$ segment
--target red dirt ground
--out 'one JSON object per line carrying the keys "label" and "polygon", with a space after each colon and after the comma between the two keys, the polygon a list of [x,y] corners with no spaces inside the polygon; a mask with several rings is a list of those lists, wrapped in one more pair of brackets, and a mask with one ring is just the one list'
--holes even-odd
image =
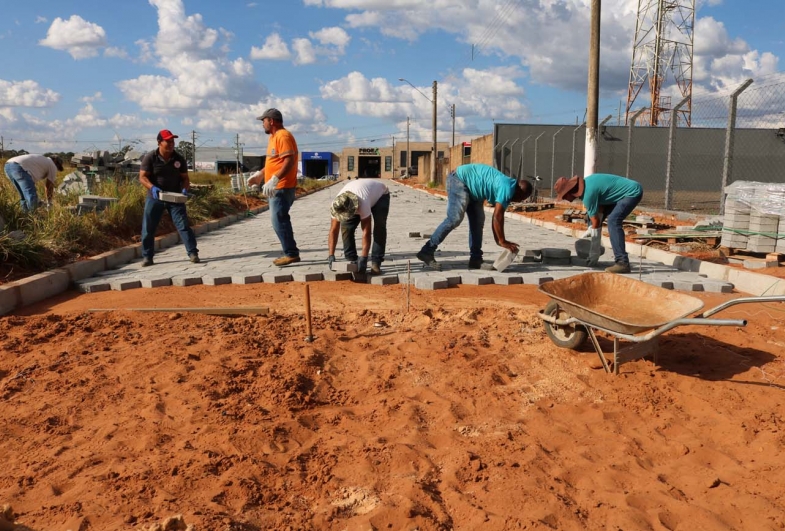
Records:
{"label": "red dirt ground", "polygon": [[[536,313],[549,300],[532,286],[467,286],[434,292],[412,291],[408,313],[405,287],[322,282],[310,284],[316,341],[306,343],[303,284],[170,288],[60,296],[0,320],[0,503],[13,506],[19,528],[37,531],[149,529],[176,513],[197,530],[647,530],[772,530],[785,528],[785,400],[785,332],[782,303],[731,307],[717,317],[750,319],[747,328],[683,327],[664,335],[657,365],[642,360],[623,365],[619,377],[597,370],[595,353],[561,350],[548,340]],[[88,309],[176,306],[265,306],[274,310],[269,317],[215,317],[182,312],[150,313],[119,311],[88,313]],[[709,308],[731,296],[699,294]],[[0,517],[0,531],[16,528]]]}

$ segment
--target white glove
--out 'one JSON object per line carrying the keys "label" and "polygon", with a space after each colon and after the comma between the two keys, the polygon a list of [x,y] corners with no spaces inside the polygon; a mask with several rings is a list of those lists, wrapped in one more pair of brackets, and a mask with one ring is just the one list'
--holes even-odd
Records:
{"label": "white glove", "polygon": [[262,175],[262,171],[260,170],[250,175],[246,180],[246,186],[251,186],[251,185],[250,181]]}
{"label": "white glove", "polygon": [[589,257],[587,263],[588,267],[594,267],[598,264],[599,260],[602,250],[601,239],[599,233],[599,229],[591,229],[598,232],[592,237],[591,241],[591,245],[589,253]]}
{"label": "white glove", "polygon": [[273,175],[269,181],[263,186],[262,194],[266,197],[271,198],[275,193],[276,187],[279,182],[279,178],[277,175]]}
{"label": "white glove", "polygon": [[580,237],[583,238],[593,238],[596,236],[600,234],[600,229],[598,228],[589,227],[585,233]]}

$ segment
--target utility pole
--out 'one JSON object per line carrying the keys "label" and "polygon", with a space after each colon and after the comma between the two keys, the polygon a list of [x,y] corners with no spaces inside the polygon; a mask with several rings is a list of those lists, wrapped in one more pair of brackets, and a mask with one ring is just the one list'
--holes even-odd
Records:
{"label": "utility pole", "polygon": [[409,176],[409,168],[411,167],[410,154],[410,146],[409,141],[410,143],[409,137],[410,119],[407,115],[406,144],[406,149],[407,153],[406,158],[406,175]]}
{"label": "utility pole", "polygon": [[589,63],[587,100],[586,135],[585,148],[584,177],[595,173],[597,158],[599,79],[600,49],[600,26],[601,0],[591,0],[591,17]]}
{"label": "utility pole", "polygon": [[455,104],[452,104],[450,110],[452,121],[452,138],[451,147],[455,147]]}
{"label": "utility pole", "polygon": [[393,134],[392,139],[392,159],[391,164],[392,176],[394,179],[395,175],[395,137]]}
{"label": "utility pole", "polygon": [[240,175],[240,151],[239,134],[236,134],[236,144],[235,148],[236,156],[236,165],[237,163],[236,175]]}
{"label": "utility pole", "polygon": [[435,185],[437,181],[436,171],[437,173],[437,158],[438,154],[437,147],[437,81],[433,80],[433,97],[432,101],[433,105],[432,118],[432,130],[433,142],[431,162],[431,171],[430,182]]}
{"label": "utility pole", "polygon": [[195,130],[192,130],[192,160],[193,170],[196,171],[196,134]]}

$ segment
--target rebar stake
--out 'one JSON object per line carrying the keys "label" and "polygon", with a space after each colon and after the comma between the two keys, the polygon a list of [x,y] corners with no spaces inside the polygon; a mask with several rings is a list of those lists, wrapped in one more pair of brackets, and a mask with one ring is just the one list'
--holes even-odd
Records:
{"label": "rebar stake", "polygon": [[407,259],[407,313],[409,312],[410,308],[410,297],[411,275],[411,261]]}
{"label": "rebar stake", "polygon": [[305,339],[306,342],[310,343],[314,341],[314,338],[312,334],[312,320],[311,313],[310,292],[309,285],[307,282],[305,285],[305,301],[306,309],[307,331],[307,335]]}

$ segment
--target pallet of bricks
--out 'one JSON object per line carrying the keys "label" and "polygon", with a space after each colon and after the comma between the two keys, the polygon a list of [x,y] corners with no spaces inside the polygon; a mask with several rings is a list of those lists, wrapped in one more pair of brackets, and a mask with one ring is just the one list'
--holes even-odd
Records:
{"label": "pallet of bricks", "polygon": [[[746,267],[777,267],[781,259],[785,258],[785,184],[738,181],[725,188],[726,197],[721,247],[726,249],[730,255],[755,254],[743,262]],[[761,255],[756,262],[754,255]]]}

